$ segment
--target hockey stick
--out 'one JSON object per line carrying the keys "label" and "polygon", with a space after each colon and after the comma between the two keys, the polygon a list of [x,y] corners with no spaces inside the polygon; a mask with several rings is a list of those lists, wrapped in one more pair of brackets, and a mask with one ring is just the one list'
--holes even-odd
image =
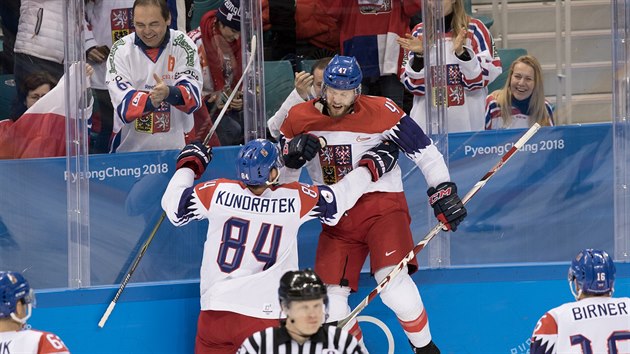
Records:
{"label": "hockey stick", "polygon": [[[350,314],[338,322],[337,327],[342,328],[355,318],[361,312],[399,273],[426,245],[442,228],[443,224],[440,222],[419,242],[377,286],[376,288],[372,290]],[[501,160],[484,175],[471,189],[462,199],[462,203],[466,204],[509,159],[539,130],[540,126],[537,122],[501,157]]]}
{"label": "hockey stick", "polygon": [[98,324],[101,329],[105,324],[114,308],[118,300],[128,283],[140,262],[140,261],[146,252],[156,233],[164,219],[166,215],[163,211],[160,218],[154,227],[151,233],[147,239],[142,246],[131,267],[124,278],[118,290]]}
{"label": "hockey stick", "polygon": [[[155,235],[167,215],[163,211],[160,217],[146,241],[144,242],[131,267],[125,276],[117,292],[97,325],[101,328],[103,328],[117,303],[117,302],[147,250]],[[256,36],[253,35],[250,50],[250,57],[246,67],[242,74],[240,79],[233,90],[231,94],[226,101],[224,106],[204,140],[203,144],[207,146],[210,139],[216,130],[218,124],[225,114],[229,105],[234,97],[236,92],[239,88],[243,81],[244,76],[252,66],[255,57],[256,43]]]}

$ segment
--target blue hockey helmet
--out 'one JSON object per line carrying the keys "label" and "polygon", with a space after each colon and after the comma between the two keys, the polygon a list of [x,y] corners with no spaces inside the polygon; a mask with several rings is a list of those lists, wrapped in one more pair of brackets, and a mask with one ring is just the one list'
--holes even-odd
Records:
{"label": "blue hockey helmet", "polygon": [[275,168],[279,170],[282,165],[278,148],[274,143],[264,139],[256,139],[248,142],[240,149],[236,162],[237,174],[238,179],[247,185],[256,186],[272,184],[276,182],[277,178],[273,181],[269,181],[271,170]]}
{"label": "blue hockey helmet", "polygon": [[[599,294],[612,294],[614,283],[616,269],[613,260],[605,251],[593,249],[584,249],[573,259],[568,272],[568,279],[570,283],[572,293],[577,299],[581,293],[601,295]],[[575,280],[579,288],[577,294],[574,290],[572,285]]]}
{"label": "blue hockey helmet", "polygon": [[343,90],[355,90],[357,95],[361,93],[362,71],[355,57],[335,55],[324,70],[322,94],[325,95],[325,88],[329,87],[334,89]]}
{"label": "blue hockey helmet", "polygon": [[[0,271],[0,318],[6,318],[10,317],[21,323],[25,323],[31,314],[32,303],[34,302],[34,298],[32,290],[27,280],[19,272],[5,271]],[[23,318],[19,318],[15,315],[17,304],[21,299],[27,306],[27,315]]]}
{"label": "blue hockey helmet", "polygon": [[312,270],[308,268],[302,271],[288,271],[281,277],[278,292],[280,302],[287,304],[292,301],[301,301],[323,299],[325,304],[328,304],[327,289],[325,285],[316,273]]}

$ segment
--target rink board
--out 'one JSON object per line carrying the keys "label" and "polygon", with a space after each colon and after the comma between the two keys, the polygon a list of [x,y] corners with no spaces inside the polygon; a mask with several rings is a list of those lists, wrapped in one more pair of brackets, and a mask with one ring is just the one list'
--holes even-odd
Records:
{"label": "rink board", "polygon": [[[414,275],[426,305],[435,339],[444,353],[525,353],[527,340],[538,317],[549,308],[571,299],[565,280],[568,261],[579,249],[587,247],[613,250],[613,173],[612,128],[609,124],[544,128],[468,203],[469,216],[455,234],[441,234],[418,256],[423,270]],[[90,156],[90,169],[90,278],[83,283],[96,287],[82,290],[51,290],[38,293],[38,306],[31,324],[59,333],[74,353],[192,353],[199,297],[197,278],[207,223],[198,221],[179,229],[163,223],[105,329],[99,330],[96,325],[141,245],[161,214],[159,199],[174,169],[177,151]],[[0,161],[0,269],[27,270],[27,275],[36,289],[64,288],[68,283],[68,255],[66,178],[78,178],[65,172],[65,158]],[[451,175],[463,196],[499,159],[501,154],[521,135],[522,130],[449,135],[449,156]],[[411,229],[417,242],[435,223],[426,201],[426,185],[421,174],[407,159],[401,158],[405,191],[412,215]],[[408,353],[407,343],[395,318],[377,298],[363,313],[367,320],[379,319],[385,325],[363,324],[366,340],[372,353],[388,353],[387,334],[391,331],[397,353]],[[203,179],[234,176],[235,147],[216,148],[214,158]],[[313,266],[319,224],[313,221],[300,228],[299,245],[301,267]],[[426,270],[433,245],[446,248],[446,263],[458,269]],[[355,304],[373,288],[374,282],[367,273],[362,275],[360,291],[350,299]],[[628,268],[624,263],[620,268],[621,278],[617,284],[617,293],[628,297]]]}
{"label": "rink board", "polygon": [[[435,264],[428,251],[437,244],[445,251],[441,265],[472,266],[483,264],[508,264],[528,262],[563,262],[573,256],[577,249],[586,246],[612,250],[614,246],[613,229],[613,162],[611,124],[544,128],[494,176],[467,206],[469,215],[455,234],[440,234],[420,255],[420,265]],[[90,171],[85,177],[90,179],[90,279],[82,280],[85,285],[107,285],[119,283],[161,214],[160,199],[174,168],[177,151],[92,155],[89,161]],[[68,285],[67,187],[66,180],[78,177],[65,172],[67,162],[62,158],[0,161],[0,268],[29,269],[29,277],[36,288],[60,288]],[[197,279],[207,222],[193,222],[179,229],[164,221],[132,280],[139,282]],[[451,177],[459,186],[460,195],[464,194],[499,160],[501,155],[524,132],[518,130],[472,134],[451,134],[449,138],[449,156]],[[409,159],[402,157],[399,161],[403,172],[404,188],[412,216],[411,229],[418,242],[436,222],[425,197],[427,187],[422,175]],[[234,162],[238,147],[215,148],[214,158],[202,180],[220,177],[235,177]],[[301,228],[299,242],[301,267],[312,266],[320,226],[317,221],[310,221]]]}
{"label": "rink board", "polygon": [[[424,270],[414,276],[423,297],[434,339],[443,353],[472,354],[525,354],[529,348],[528,339],[539,317],[551,308],[572,300],[566,279],[568,263],[559,265],[488,268],[472,268],[441,270]],[[118,287],[110,287],[81,290],[46,291],[37,294],[38,306],[30,322],[34,328],[43,328],[58,333],[74,354],[103,353],[193,353],[198,308],[198,282],[140,285],[134,284],[127,288],[104,328],[100,330],[96,325]],[[377,298],[360,314],[382,322],[380,326],[369,323],[361,323],[370,354],[410,353],[406,339],[394,315]],[[618,264],[616,290],[617,296],[630,296],[630,264]],[[359,292],[350,297],[353,306],[369,293],[375,282],[363,274]],[[394,340],[394,347],[388,345],[387,334]]]}

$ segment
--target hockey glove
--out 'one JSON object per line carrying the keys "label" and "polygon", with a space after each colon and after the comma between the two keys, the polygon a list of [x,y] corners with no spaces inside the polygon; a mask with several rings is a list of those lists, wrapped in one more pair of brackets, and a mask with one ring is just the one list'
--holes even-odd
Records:
{"label": "hockey glove", "polygon": [[178,155],[176,167],[178,169],[184,167],[192,169],[195,174],[195,179],[199,179],[203,174],[207,166],[212,159],[212,149],[202,144],[204,143],[198,142],[193,142],[185,146]]}
{"label": "hockey glove", "polygon": [[437,188],[432,187],[428,189],[427,193],[429,197],[429,204],[433,207],[435,215],[439,221],[443,223],[446,230],[456,231],[457,227],[466,216],[467,212],[461,200],[457,194],[457,188],[455,184],[451,182],[445,182],[438,185]]}
{"label": "hockey glove", "polygon": [[312,134],[299,134],[290,141],[284,144],[283,151],[283,157],[285,166],[295,169],[301,168],[306,162],[314,158],[322,147],[322,146],[318,137]]}
{"label": "hockey glove", "polygon": [[394,143],[389,141],[385,141],[367,151],[362,157],[359,162],[359,166],[364,166],[368,168],[372,176],[372,181],[375,182],[386,173],[393,169],[398,159],[399,151],[398,146]]}

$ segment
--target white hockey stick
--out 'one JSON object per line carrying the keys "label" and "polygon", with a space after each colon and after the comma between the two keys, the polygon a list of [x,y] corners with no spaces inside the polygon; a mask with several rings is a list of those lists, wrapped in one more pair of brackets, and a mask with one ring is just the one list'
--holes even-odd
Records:
{"label": "white hockey stick", "polygon": [[[166,216],[165,212],[162,212],[161,216],[147,239],[143,244],[132,265],[123,280],[117,292],[97,325],[101,328],[103,328],[117,303],[117,302],[147,250],[155,235]],[[228,107],[243,81],[243,77],[251,67],[255,57],[256,43],[256,36],[253,35],[250,50],[250,57],[247,65],[242,74],[240,79],[225,103],[224,107],[215,121],[209,132],[204,140],[203,144],[207,146],[208,143],[212,135],[215,131],[220,121],[223,117]]]}
{"label": "white hockey stick", "polygon": [[[337,327],[342,328],[355,318],[361,312],[400,272],[428,243],[442,228],[443,224],[440,222],[424,237],[372,291],[361,302],[348,316],[338,322]],[[501,157],[501,160],[484,175],[471,189],[462,199],[462,203],[466,204],[487,182],[535,133],[539,130],[540,126],[537,122]]]}
{"label": "white hockey stick", "polygon": [[246,74],[250,69],[253,63],[256,56],[257,39],[256,35],[253,35],[251,40],[250,49],[250,56],[247,64],[245,68],[242,73],[241,77],[233,89],[230,95],[226,101],[223,107],[212,126],[205,138],[203,144],[207,146],[212,136],[216,130],[219,124],[226,112],[232,100],[235,96],[241,85]]}

